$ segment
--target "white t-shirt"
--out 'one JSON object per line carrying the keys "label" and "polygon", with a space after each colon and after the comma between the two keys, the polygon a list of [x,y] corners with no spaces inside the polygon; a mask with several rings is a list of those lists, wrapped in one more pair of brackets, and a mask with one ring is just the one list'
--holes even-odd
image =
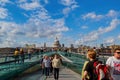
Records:
{"label": "white t-shirt", "polygon": [[110,68],[111,72],[110,70],[111,74],[112,78],[113,76],[113,80],[120,80],[120,59],[116,59],[113,55],[111,58],[110,56],[106,62],[107,65],[111,66],[111,70]]}
{"label": "white t-shirt", "polygon": [[51,63],[50,59],[43,59],[44,66],[46,67],[50,67],[50,61]]}

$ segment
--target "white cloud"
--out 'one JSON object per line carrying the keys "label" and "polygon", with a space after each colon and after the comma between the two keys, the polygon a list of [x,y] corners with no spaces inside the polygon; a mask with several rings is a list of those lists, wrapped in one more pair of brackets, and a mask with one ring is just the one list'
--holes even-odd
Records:
{"label": "white cloud", "polygon": [[[6,40],[2,44],[0,44],[2,47],[17,47],[17,45],[20,45],[18,43],[16,43],[15,39],[11,38],[10,37],[6,38]],[[17,45],[16,44],[17,44]],[[15,46],[16,45],[16,46]]]}
{"label": "white cloud", "polygon": [[68,14],[71,10],[69,7],[63,9],[63,14],[67,16]]}
{"label": "white cloud", "polygon": [[84,15],[81,17],[85,20],[88,19],[92,19],[99,20],[104,17],[101,15],[96,15],[95,12],[90,12],[92,13],[89,13],[85,15]]}
{"label": "white cloud", "polygon": [[45,4],[48,4],[49,3],[48,0],[44,0]]}
{"label": "white cloud", "polygon": [[120,13],[114,10],[110,10],[107,15],[106,13],[107,18],[108,17],[113,17],[113,18],[117,17]]}
{"label": "white cloud", "polygon": [[7,2],[8,3],[11,3],[10,0],[0,0],[0,6],[5,6]]}
{"label": "white cloud", "polygon": [[[49,19],[45,21],[42,21],[38,19],[33,19],[35,18],[31,19],[30,20],[25,26],[26,30],[27,28],[27,34],[26,32],[27,36],[34,37],[49,37],[54,36],[64,31],[67,31],[69,29],[65,26],[64,19],[59,19],[55,20],[53,19]],[[28,28],[29,25],[30,28]]]}
{"label": "white cloud", "polygon": [[20,0],[16,2],[20,3],[24,3],[28,1],[26,0]]}
{"label": "white cloud", "polygon": [[107,14],[101,15],[99,14],[98,16],[95,12],[91,12],[84,15],[82,15],[82,17],[85,21],[87,19],[98,20],[96,21],[106,18],[104,19],[108,18],[112,18],[113,19],[119,17],[120,13],[119,11],[111,10],[109,10]]}
{"label": "white cloud", "polygon": [[15,42],[20,39],[20,36],[17,35],[22,35],[17,33],[24,31],[19,27],[21,26],[15,23],[11,22],[0,21],[0,31],[1,41],[0,46],[5,47],[10,47],[17,46],[20,44]]}
{"label": "white cloud", "polygon": [[40,7],[40,6],[39,2],[35,1],[34,1],[30,3],[27,2],[23,3],[20,4],[20,7],[26,10],[34,10]]}
{"label": "white cloud", "polygon": [[118,39],[120,39],[120,35],[118,35]]}
{"label": "white cloud", "polygon": [[80,28],[85,29],[89,28],[87,27],[89,26],[83,26]]}
{"label": "white cloud", "polygon": [[[18,35],[19,32],[20,33],[22,32],[20,31],[24,31],[20,29],[23,29],[19,27],[21,26],[15,23],[11,22],[9,22],[1,21],[0,24],[1,29],[0,30],[0,34],[5,35],[7,36],[5,37],[13,37]],[[20,35],[22,34],[19,34]]]}
{"label": "white cloud", "polygon": [[41,7],[40,9],[32,14],[31,13],[31,18],[29,20],[34,18],[35,20],[39,21],[39,19],[44,21],[45,20],[50,19],[50,17],[47,10],[45,8]]}
{"label": "white cloud", "polygon": [[61,4],[65,6],[67,6],[62,10],[64,11],[62,11],[65,16],[66,16],[73,10],[78,7],[80,7],[76,4],[78,3],[74,0],[61,0]]}
{"label": "white cloud", "polygon": [[7,9],[3,8],[0,8],[0,19],[4,19],[8,17],[8,13]]}
{"label": "white cloud", "polygon": [[109,38],[107,38],[104,43],[111,44],[113,44],[115,41],[115,39],[111,37]]}
{"label": "white cloud", "polygon": [[84,42],[89,42],[97,40],[99,36],[99,33],[96,32],[92,32],[87,35],[83,37]]}
{"label": "white cloud", "polygon": [[[99,36],[109,32],[117,28],[118,26],[119,24],[120,26],[120,20],[116,19],[113,19],[110,23],[110,25],[104,28],[98,28],[98,30],[94,31],[91,32],[86,35],[85,34],[82,38],[81,36],[81,39],[80,39],[75,42],[81,42],[82,40],[82,43],[91,42],[95,41],[94,42],[101,37],[99,37]],[[107,42],[110,42],[115,41],[111,39],[108,41],[107,39]]]}
{"label": "white cloud", "polygon": [[71,8],[73,10],[78,7],[80,6],[76,5],[72,5]]}
{"label": "white cloud", "polygon": [[71,6],[72,4],[76,4],[75,0],[61,0],[61,3],[66,6]]}
{"label": "white cloud", "polygon": [[101,34],[112,31],[114,29],[120,24],[120,20],[116,19],[113,19],[110,24],[111,25],[107,27],[102,29],[103,28],[99,28],[98,31],[100,34]]}

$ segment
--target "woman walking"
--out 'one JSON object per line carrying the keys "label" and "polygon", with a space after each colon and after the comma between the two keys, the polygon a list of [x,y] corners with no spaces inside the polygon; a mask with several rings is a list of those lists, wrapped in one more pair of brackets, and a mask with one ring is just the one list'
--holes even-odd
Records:
{"label": "woman walking", "polygon": [[61,61],[58,55],[56,53],[53,60],[52,59],[52,64],[54,72],[54,79],[57,80],[58,80],[59,76],[59,69],[61,65]]}

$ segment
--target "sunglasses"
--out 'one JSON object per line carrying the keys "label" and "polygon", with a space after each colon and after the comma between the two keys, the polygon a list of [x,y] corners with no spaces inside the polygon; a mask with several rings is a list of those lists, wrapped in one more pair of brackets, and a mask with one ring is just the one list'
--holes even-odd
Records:
{"label": "sunglasses", "polygon": [[120,52],[115,52],[118,54],[120,54]]}

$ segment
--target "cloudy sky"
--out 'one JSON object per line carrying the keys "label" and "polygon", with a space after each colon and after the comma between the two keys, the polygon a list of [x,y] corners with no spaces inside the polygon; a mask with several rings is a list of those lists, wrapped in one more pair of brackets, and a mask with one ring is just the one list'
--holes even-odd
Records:
{"label": "cloudy sky", "polygon": [[45,41],[48,46],[52,46],[56,36],[60,41],[60,42],[68,46],[71,44],[79,45],[83,44],[88,45],[98,45],[102,43],[107,44],[105,45],[116,44],[120,44],[120,4],[119,6],[120,0],[69,0],[0,0],[0,47],[10,47],[23,46],[26,44],[35,44],[38,46],[43,46],[43,45]]}

